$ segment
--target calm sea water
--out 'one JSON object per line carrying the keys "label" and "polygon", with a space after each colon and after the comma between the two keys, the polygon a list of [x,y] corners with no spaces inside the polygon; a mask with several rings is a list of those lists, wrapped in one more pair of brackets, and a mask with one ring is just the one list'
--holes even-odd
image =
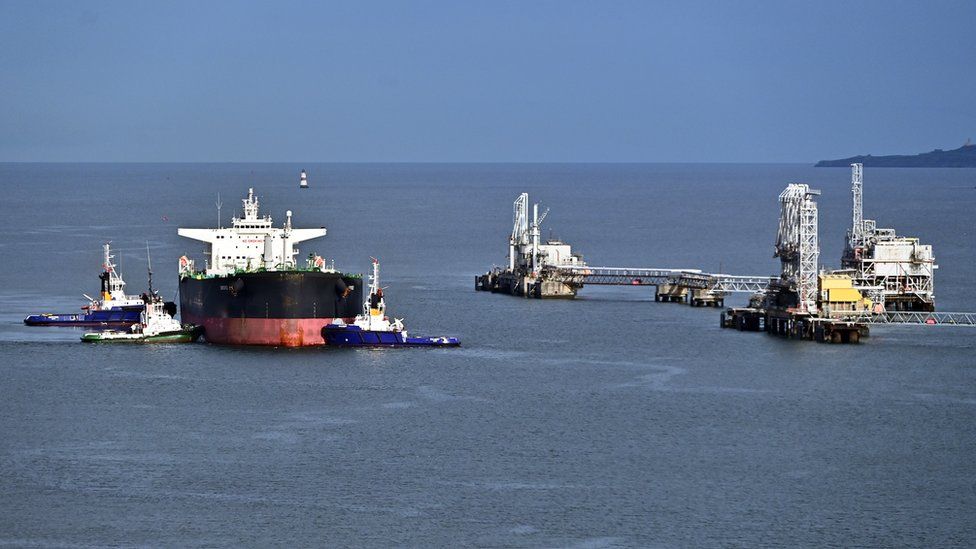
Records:
{"label": "calm sea water", "polygon": [[[829,346],[718,329],[718,311],[655,302],[647,288],[585,288],[576,301],[536,301],[473,291],[473,276],[505,260],[513,199],[523,190],[552,210],[545,224],[584,254],[591,265],[701,268],[741,274],[774,274],[779,266],[772,256],[781,188],[797,180],[820,188],[822,264],[837,266],[850,213],[848,171],[795,165],[351,165],[5,164],[0,173],[0,545],[53,547],[103,545],[202,546],[726,546],[974,546],[976,537],[976,329],[881,327],[861,346]],[[183,252],[200,257],[201,245],[176,237],[178,226],[209,227],[217,222],[213,201],[220,192],[225,224],[251,185],[278,224],[292,208],[296,226],[327,226],[328,236],[300,247],[333,259],[345,271],[364,272],[372,255],[381,259],[390,308],[414,333],[461,336],[464,346],[455,350],[359,350],[231,348],[202,344],[140,347],[83,345],[78,330],[29,328],[20,323],[28,312],[73,311],[98,287],[101,242],[111,240],[132,293],[144,289],[145,243],[151,244],[156,283],[166,296],[175,296],[177,259]],[[938,262],[937,301],[941,310],[976,310],[976,170],[867,169],[865,216],[933,244]],[[308,169],[312,190],[298,191],[297,174]]]}

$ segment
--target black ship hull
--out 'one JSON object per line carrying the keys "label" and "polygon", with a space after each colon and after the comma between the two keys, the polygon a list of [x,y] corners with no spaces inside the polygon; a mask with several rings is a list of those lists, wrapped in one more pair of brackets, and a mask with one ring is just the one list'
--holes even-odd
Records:
{"label": "black ship hull", "polygon": [[323,327],[338,319],[351,322],[362,309],[362,278],[337,273],[313,271],[273,271],[242,273],[218,277],[206,277],[182,276],[180,282],[180,303],[183,322],[201,326],[206,341],[221,344],[296,346],[321,345],[325,343],[321,332]]}

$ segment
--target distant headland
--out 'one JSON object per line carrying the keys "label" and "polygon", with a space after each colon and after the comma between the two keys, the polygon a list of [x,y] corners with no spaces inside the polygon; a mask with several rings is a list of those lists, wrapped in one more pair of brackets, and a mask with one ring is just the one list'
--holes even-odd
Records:
{"label": "distant headland", "polygon": [[853,163],[861,163],[866,167],[976,167],[976,145],[967,140],[965,144],[957,149],[945,151],[941,149],[936,149],[930,152],[913,155],[898,155],[880,156],[864,155],[835,160],[820,160],[815,167],[847,167]]}

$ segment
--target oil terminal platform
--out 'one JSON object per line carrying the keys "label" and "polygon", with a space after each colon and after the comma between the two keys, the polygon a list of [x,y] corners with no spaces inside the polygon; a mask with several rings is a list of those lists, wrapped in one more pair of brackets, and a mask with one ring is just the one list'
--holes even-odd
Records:
{"label": "oil terminal platform", "polygon": [[598,267],[587,266],[581,255],[573,252],[570,245],[562,241],[550,239],[543,243],[540,238],[542,223],[548,213],[548,209],[540,215],[538,204],[533,205],[530,216],[528,193],[522,193],[513,204],[513,227],[509,240],[509,263],[507,268],[496,268],[475,278],[475,290],[540,298],[572,298],[586,285],[655,286],[655,301],[674,302],[686,302],[694,306],[724,307],[724,298],[728,293],[741,292],[755,293],[764,290],[773,276],[743,276],[708,273],[695,269]]}
{"label": "oil terminal platform", "polygon": [[566,243],[551,239],[542,243],[540,226],[549,211],[539,214],[539,204],[534,205],[530,214],[528,194],[523,192],[514,203],[507,269],[496,267],[475,279],[476,290],[539,298],[572,298],[586,285],[655,286],[655,302],[685,302],[693,306],[724,307],[724,298],[731,293],[752,293],[747,307],[727,309],[721,314],[721,327],[749,331],[763,331],[781,336],[835,343],[855,343],[869,334],[871,325],[909,325],[976,326],[976,313],[935,312],[934,273],[937,268],[931,246],[921,244],[919,238],[898,236],[893,229],[878,229],[874,221],[863,219],[862,166],[852,165],[852,227],[848,232],[840,270],[822,269],[820,262],[817,198],[821,192],[801,183],[791,183],[779,196],[781,209],[774,256],[781,260],[781,273],[776,276],[747,276],[705,272],[697,269],[591,267]]}

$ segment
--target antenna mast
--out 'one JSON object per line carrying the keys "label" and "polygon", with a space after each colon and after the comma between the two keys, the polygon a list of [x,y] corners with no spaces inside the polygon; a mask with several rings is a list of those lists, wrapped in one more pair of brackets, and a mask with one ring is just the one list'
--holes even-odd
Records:
{"label": "antenna mast", "polygon": [[147,252],[148,279],[149,295],[152,296],[153,294],[152,279],[151,258],[148,239],[146,242]]}
{"label": "antenna mast", "polygon": [[217,211],[217,219],[218,217],[217,229],[221,228],[221,211],[222,203],[220,198],[220,194],[218,191],[217,195],[217,199],[215,203]]}

